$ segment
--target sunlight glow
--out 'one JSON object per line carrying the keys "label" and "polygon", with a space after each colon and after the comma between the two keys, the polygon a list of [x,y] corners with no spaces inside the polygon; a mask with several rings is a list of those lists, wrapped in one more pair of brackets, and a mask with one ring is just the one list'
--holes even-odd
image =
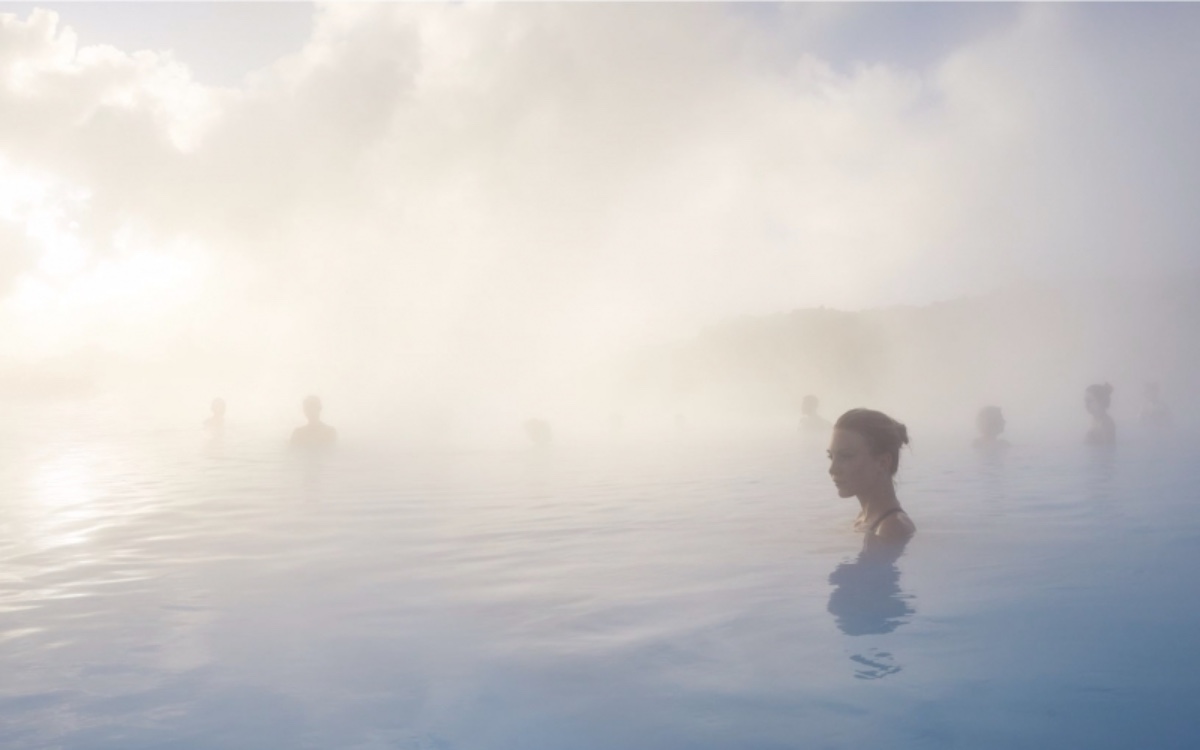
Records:
{"label": "sunlight glow", "polygon": [[49,353],[71,345],[83,345],[90,341],[120,349],[133,342],[158,339],[167,333],[164,327],[170,314],[196,298],[202,284],[205,266],[199,252],[186,249],[178,254],[141,251],[96,262],[86,269],[79,266],[68,268],[68,262],[79,259],[64,252],[54,256],[54,270],[61,272],[57,279],[49,275],[27,274],[17,280],[8,302],[21,330],[38,350]]}
{"label": "sunlight glow", "polygon": [[54,458],[39,464],[34,471],[29,483],[31,494],[41,506],[52,507],[73,506],[88,502],[94,498],[91,465],[88,454],[77,452],[64,452]]}
{"label": "sunlight glow", "polygon": [[[22,514],[27,525],[22,536],[36,549],[42,550],[87,543],[98,529],[111,523],[110,513],[99,501],[102,495],[97,469],[101,467],[102,458],[99,453],[73,445],[63,445],[51,455],[31,465],[22,497],[28,499]],[[44,598],[59,598],[65,595],[60,589],[53,588],[38,592]]]}
{"label": "sunlight glow", "polygon": [[197,298],[207,272],[207,254],[199,244],[180,237],[164,242],[124,223],[101,245],[95,247],[80,227],[91,205],[91,191],[48,175],[23,172],[0,160],[0,221],[14,226],[21,244],[8,249],[18,264],[4,306],[11,316],[16,339],[7,342],[0,354],[44,356],[93,343],[115,348],[168,335],[170,314]]}

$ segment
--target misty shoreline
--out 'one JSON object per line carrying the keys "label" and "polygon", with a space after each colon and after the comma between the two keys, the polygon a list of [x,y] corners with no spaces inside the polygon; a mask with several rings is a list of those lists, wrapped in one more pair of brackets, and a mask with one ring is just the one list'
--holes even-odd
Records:
{"label": "misty shoreline", "polygon": [[[1041,431],[1072,433],[1083,420],[1080,394],[1091,381],[1115,385],[1114,412],[1119,421],[1131,421],[1142,384],[1158,382],[1181,424],[1194,424],[1197,411],[1182,399],[1200,362],[1200,342],[1191,329],[1200,316],[1200,274],[1153,280],[1107,280],[1067,287],[1033,284],[921,306],[895,306],[857,311],[816,308],[728,319],[668,343],[633,347],[620,358],[586,366],[586,377],[552,382],[526,378],[525,388],[542,396],[541,404],[497,388],[487,395],[454,393],[453,385],[427,399],[423,411],[408,404],[412,394],[361,389],[374,410],[390,413],[397,421],[470,422],[472,418],[519,422],[537,415],[568,427],[623,418],[632,423],[686,421],[711,431],[741,421],[791,424],[804,394],[818,394],[828,415],[862,404],[880,408],[926,428],[954,432],[985,404],[1002,405],[1017,435]],[[84,355],[28,363],[0,362],[0,400],[25,404],[83,403],[132,390],[150,392],[147,402],[168,413],[200,407],[215,395],[234,395],[235,413],[257,403],[260,415],[291,419],[296,395],[281,386],[270,388],[272,404],[263,405],[265,391],[243,396],[238,375],[269,385],[278,373],[266,357],[207,383],[203,364],[177,355],[161,362],[132,362],[93,349]],[[365,404],[350,377],[325,390],[339,421],[357,422]],[[203,358],[220,349],[219,341],[196,349]]]}

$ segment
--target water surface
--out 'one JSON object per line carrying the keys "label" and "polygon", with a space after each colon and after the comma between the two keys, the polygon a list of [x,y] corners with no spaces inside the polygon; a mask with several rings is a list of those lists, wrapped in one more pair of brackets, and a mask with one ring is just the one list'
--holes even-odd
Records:
{"label": "water surface", "polygon": [[856,509],[836,497],[825,473],[823,448],[788,438],[551,446],[550,450],[433,450],[347,440],[336,454],[314,462],[287,453],[281,435],[232,432],[217,446],[193,430],[121,431],[51,421],[0,432],[0,744],[5,748],[473,748],[486,749],[990,747],[1188,747],[1200,738],[1192,712],[1200,665],[1196,571],[1200,566],[1199,468],[1182,447],[1126,445],[1102,455],[1077,446],[1016,446],[1004,456],[981,456],[966,447],[921,443],[905,456],[898,491],[921,530],[900,556],[872,554],[848,527]]}

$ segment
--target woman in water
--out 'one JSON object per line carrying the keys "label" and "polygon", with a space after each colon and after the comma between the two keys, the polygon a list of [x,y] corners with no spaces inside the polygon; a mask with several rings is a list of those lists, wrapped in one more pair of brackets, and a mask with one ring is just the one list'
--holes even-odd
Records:
{"label": "woman in water", "polygon": [[852,409],[841,416],[835,424],[828,454],[831,463],[829,471],[840,497],[857,497],[862,508],[854,523],[855,528],[872,537],[904,541],[915,532],[915,525],[901,507],[895,494],[894,477],[898,468],[900,447],[908,443],[907,427],[881,412],[865,409]]}
{"label": "woman in water", "polygon": [[1115,445],[1115,424],[1108,412],[1111,403],[1112,385],[1106,384],[1095,384],[1088,386],[1085,392],[1085,407],[1093,419],[1092,425],[1086,435],[1085,442],[1092,445]]}

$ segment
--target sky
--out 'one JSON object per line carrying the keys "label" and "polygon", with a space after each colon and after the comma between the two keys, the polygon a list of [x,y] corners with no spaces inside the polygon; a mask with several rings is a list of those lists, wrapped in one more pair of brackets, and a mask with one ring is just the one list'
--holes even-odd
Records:
{"label": "sky", "polygon": [[639,342],[670,340],[727,317],[821,306],[856,309],[950,299],[1017,282],[1194,270],[1200,154],[1197,143],[1200,7],[1190,5],[962,4],[478,4],[0,3],[0,362],[23,364],[98,357],[177,365],[213,383],[283,370],[314,386],[357,380],[368,388],[424,393],[454,379],[481,389],[565,372]]}

